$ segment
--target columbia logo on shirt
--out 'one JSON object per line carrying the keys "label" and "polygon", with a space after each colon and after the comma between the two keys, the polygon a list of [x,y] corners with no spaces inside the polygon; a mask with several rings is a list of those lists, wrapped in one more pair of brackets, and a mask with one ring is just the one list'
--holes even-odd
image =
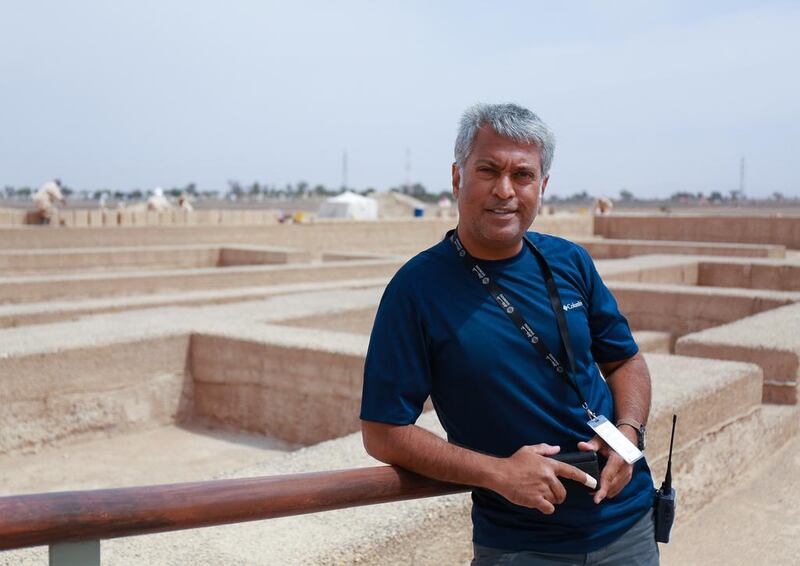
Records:
{"label": "columbia logo on shirt", "polygon": [[567,311],[583,306],[583,302],[581,301],[576,301],[574,302],[569,304],[563,305],[563,311]]}

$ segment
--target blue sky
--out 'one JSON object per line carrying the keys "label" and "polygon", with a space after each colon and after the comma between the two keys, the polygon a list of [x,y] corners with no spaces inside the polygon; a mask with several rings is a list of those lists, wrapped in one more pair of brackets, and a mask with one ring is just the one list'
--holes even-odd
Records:
{"label": "blue sky", "polygon": [[787,2],[402,2],[81,2],[6,2],[0,10],[4,31],[0,38],[0,185],[34,185],[58,175],[71,187],[124,189],[182,185],[192,180],[205,189],[224,188],[228,179],[283,185],[301,180],[337,187],[341,182],[342,151],[347,150],[351,186],[384,189],[405,182],[405,148],[411,150],[412,178],[437,191],[448,187],[453,140],[459,115],[471,103],[513,101],[535,109],[556,132],[558,143],[549,190],[566,194],[582,190],[614,196],[624,187],[641,196],[667,195],[678,190],[724,192],[737,188],[740,156],[746,156],[746,193],[761,197],[776,191],[800,197],[800,177],[795,166],[800,139],[800,7]]}

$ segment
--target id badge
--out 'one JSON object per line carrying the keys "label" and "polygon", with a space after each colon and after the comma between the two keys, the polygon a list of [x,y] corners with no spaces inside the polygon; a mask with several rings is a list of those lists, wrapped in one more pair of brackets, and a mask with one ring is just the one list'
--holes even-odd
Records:
{"label": "id badge", "polygon": [[621,456],[627,464],[633,464],[644,456],[643,452],[638,449],[630,440],[619,431],[617,427],[613,424],[603,415],[600,415],[588,421],[589,426],[593,429],[595,433],[603,439],[609,447]]}

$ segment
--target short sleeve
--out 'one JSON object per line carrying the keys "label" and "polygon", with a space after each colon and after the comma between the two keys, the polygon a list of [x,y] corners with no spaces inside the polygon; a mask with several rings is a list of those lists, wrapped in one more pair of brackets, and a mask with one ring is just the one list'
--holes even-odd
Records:
{"label": "short sleeve", "polygon": [[420,305],[411,285],[406,282],[402,269],[387,287],[381,300],[371,334],[365,365],[360,419],[364,420],[403,425],[414,423],[422,411],[424,403],[431,390],[431,376],[426,333],[422,322]]}
{"label": "short sleeve", "polygon": [[589,282],[589,325],[592,342],[591,351],[596,362],[602,363],[620,361],[631,357],[637,353],[639,349],[633,338],[627,319],[620,313],[616,300],[601,278],[591,258],[585,252],[585,260],[588,264]]}

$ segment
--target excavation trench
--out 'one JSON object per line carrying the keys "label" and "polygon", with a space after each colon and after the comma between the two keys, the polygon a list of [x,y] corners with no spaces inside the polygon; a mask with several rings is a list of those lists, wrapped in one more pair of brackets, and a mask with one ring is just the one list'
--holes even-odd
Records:
{"label": "excavation trench", "polygon": [[294,449],[356,431],[363,356],[290,347],[218,336],[191,334],[0,358],[0,477],[1,494],[198,480],[234,470]]}

